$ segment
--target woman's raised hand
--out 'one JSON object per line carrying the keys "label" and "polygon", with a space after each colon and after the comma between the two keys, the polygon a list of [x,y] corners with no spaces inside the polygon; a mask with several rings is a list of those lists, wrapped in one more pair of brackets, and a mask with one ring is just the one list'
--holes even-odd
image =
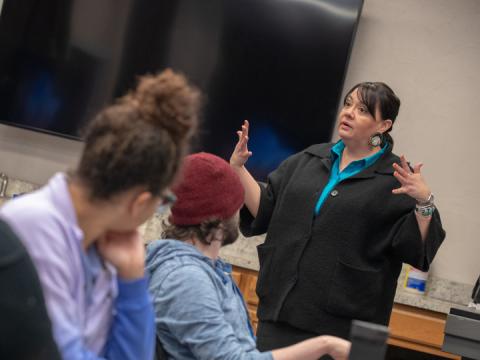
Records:
{"label": "woman's raised hand", "polygon": [[424,165],[421,163],[415,165],[412,171],[407,162],[404,156],[402,154],[401,159],[401,165],[394,163],[393,166],[395,170],[394,175],[396,179],[401,183],[401,187],[391,190],[395,194],[405,194],[415,199],[419,202],[426,202],[430,195],[430,190],[423,177],[421,173],[421,167]]}
{"label": "woman's raised hand", "polygon": [[230,165],[236,167],[242,167],[247,161],[252,154],[248,149],[248,140],[249,124],[248,120],[245,120],[242,126],[241,130],[237,131],[238,141],[232,154],[230,160]]}

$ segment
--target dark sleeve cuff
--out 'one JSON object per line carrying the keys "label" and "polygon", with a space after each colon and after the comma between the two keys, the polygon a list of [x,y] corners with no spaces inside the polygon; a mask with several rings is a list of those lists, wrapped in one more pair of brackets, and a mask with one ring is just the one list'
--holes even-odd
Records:
{"label": "dark sleeve cuff", "polygon": [[420,269],[424,271],[427,271],[437,252],[443,242],[445,238],[446,234],[442,226],[439,211],[435,210],[432,217],[424,244],[424,255],[422,267]]}
{"label": "dark sleeve cuff", "polygon": [[401,261],[409,264],[422,271],[427,271],[445,237],[445,232],[442,227],[440,216],[437,210],[433,213],[429,226],[426,239],[422,240],[414,209],[403,219],[399,231],[395,237],[394,242],[394,248]]}
{"label": "dark sleeve cuff", "polygon": [[240,212],[240,230],[243,235],[247,237],[263,234],[267,231],[273,209],[273,203],[271,197],[272,196],[268,196],[268,190],[265,184],[259,182],[260,189],[261,191],[259,207],[256,218],[255,216],[254,218],[246,206],[243,206]]}

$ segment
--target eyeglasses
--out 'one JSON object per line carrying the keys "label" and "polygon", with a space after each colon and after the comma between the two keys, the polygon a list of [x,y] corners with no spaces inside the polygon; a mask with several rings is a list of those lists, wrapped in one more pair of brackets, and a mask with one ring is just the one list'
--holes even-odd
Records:
{"label": "eyeglasses", "polygon": [[159,196],[160,198],[160,203],[156,211],[157,214],[163,214],[176,202],[177,198],[174,193],[170,190],[166,190],[164,193]]}

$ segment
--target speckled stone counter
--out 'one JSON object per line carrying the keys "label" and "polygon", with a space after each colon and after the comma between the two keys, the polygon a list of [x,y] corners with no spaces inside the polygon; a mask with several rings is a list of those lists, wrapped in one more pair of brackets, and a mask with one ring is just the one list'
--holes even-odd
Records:
{"label": "speckled stone counter", "polygon": [[14,196],[25,193],[30,192],[38,188],[38,186],[24,181],[13,179],[9,179],[6,191],[6,196],[4,197],[0,197],[0,205],[1,205],[13,196]]}
{"label": "speckled stone counter", "polygon": [[439,312],[447,314],[452,306],[467,305],[471,300],[471,294],[473,289],[473,285],[456,282],[440,278],[434,276],[430,276],[427,282],[427,287],[424,295],[411,293],[403,288],[403,284],[405,276],[405,266],[404,266],[398,280],[395,302],[402,304]]}
{"label": "speckled stone counter", "polygon": [[[399,277],[395,299],[394,302],[402,304],[444,313],[448,313],[451,306],[460,305],[466,305],[469,303],[473,285],[460,283],[432,276],[428,279],[426,293],[422,295],[411,293],[403,289],[403,282],[405,275],[405,266]],[[258,270],[259,266],[256,246],[264,242],[264,236],[258,236],[247,239],[241,235],[237,242],[222,249],[221,252],[221,257],[232,264],[244,268],[254,270]],[[167,215],[162,216],[154,215],[151,219],[144,224],[140,229],[146,242],[160,238],[163,221]],[[22,181],[10,179],[7,190],[8,198],[15,194],[19,194],[32,191],[39,186]],[[7,200],[5,198],[0,198],[0,205]]]}

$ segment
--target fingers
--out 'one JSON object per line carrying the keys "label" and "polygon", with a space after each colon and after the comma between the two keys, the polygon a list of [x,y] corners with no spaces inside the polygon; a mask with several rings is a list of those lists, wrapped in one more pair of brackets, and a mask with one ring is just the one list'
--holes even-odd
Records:
{"label": "fingers", "polygon": [[248,120],[244,120],[243,126],[241,127],[245,127],[247,135],[248,135],[249,127],[249,122]]}
{"label": "fingers", "polygon": [[238,138],[237,149],[242,152],[245,153],[249,154],[247,146],[249,138],[248,136],[249,130],[249,124],[248,120],[244,120],[244,122],[241,127],[241,130],[238,130],[237,133]]}
{"label": "fingers", "polygon": [[402,176],[406,178],[410,175],[415,174],[420,174],[421,172],[421,168],[422,168],[424,164],[420,163],[416,164],[413,168],[413,173],[412,170],[408,164],[404,156],[402,154],[401,159],[401,166],[396,163],[393,164],[394,169]]}
{"label": "fingers", "polygon": [[237,148],[240,152],[245,153],[243,152],[248,152],[248,137],[246,137],[243,135],[242,134],[239,138],[238,145],[237,143]]}
{"label": "fingers", "polygon": [[246,120],[245,120],[242,126],[242,133],[243,137],[248,139],[249,127],[249,122]]}
{"label": "fingers", "polygon": [[394,163],[393,166],[395,170],[394,175],[398,180],[398,176],[395,176],[395,174],[399,175],[400,176],[404,179],[406,180],[411,173],[410,173],[409,169],[407,170],[404,169],[403,166],[401,166],[396,163]]}
{"label": "fingers", "polygon": [[401,155],[400,160],[401,166],[396,163],[393,164],[393,166],[401,175],[405,177],[412,174],[416,174],[420,173],[422,166],[423,168],[423,163],[419,163],[414,166],[412,172],[412,168],[409,165],[404,155]]}
{"label": "fingers", "polygon": [[399,181],[400,187],[392,190],[392,194],[405,194],[415,199],[423,199],[427,197],[430,192],[425,182],[421,173],[421,170],[423,166],[423,163],[419,163],[413,166],[413,169],[409,166],[403,154],[400,158],[401,165],[394,163],[393,167],[395,170],[393,174],[395,178]]}
{"label": "fingers", "polygon": [[392,193],[397,195],[399,194],[403,194],[407,193],[407,192],[406,188],[402,186],[402,187],[394,189],[392,189]]}
{"label": "fingers", "polygon": [[249,124],[248,120],[244,120],[244,122],[241,127],[241,130],[237,131],[237,135],[239,136],[239,140],[242,138],[247,138],[248,140],[249,128]]}
{"label": "fingers", "polygon": [[414,172],[415,174],[419,174],[421,170],[422,166],[423,168],[423,163],[419,163],[415,165],[414,168]]}
{"label": "fingers", "polygon": [[230,158],[230,164],[235,167],[240,167],[244,165],[248,159],[248,158],[252,156],[252,152],[248,150],[249,132],[249,124],[248,120],[244,120],[243,125],[242,123],[241,129],[236,131],[238,139],[237,143],[234,149]]}
{"label": "fingers", "polygon": [[401,164],[403,169],[408,173],[412,172],[411,171],[411,170],[404,155],[401,155],[400,160],[401,158]]}

